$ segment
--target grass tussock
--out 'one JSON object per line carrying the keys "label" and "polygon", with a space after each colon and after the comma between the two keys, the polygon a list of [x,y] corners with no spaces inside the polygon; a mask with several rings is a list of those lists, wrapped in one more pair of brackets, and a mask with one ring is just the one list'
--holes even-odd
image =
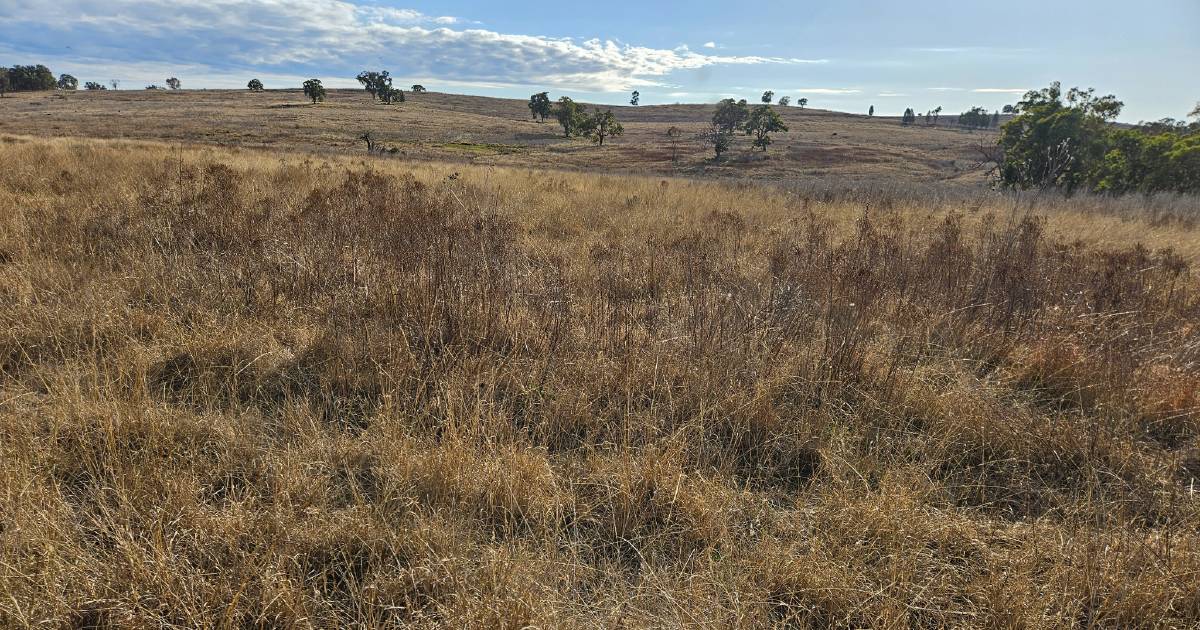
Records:
{"label": "grass tussock", "polygon": [[[0,150],[0,446],[0,627],[786,626],[799,627],[1190,627],[1200,623],[1200,299],[1192,226],[1148,216],[1067,207],[1026,214],[999,197],[968,204],[856,203],[758,187],[423,166],[99,143],[21,141]],[[1148,238],[1113,243],[1122,229]]]}

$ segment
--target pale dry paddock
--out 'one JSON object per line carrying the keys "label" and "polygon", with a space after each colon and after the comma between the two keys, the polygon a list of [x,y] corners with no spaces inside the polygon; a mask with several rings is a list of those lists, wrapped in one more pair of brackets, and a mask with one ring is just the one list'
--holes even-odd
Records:
{"label": "pale dry paddock", "polygon": [[953,196],[925,204],[901,194],[849,196],[752,186],[118,143],[0,138],[0,464],[0,627],[607,626],[1192,627],[1200,623],[1200,367],[1197,218],[1190,200],[1156,201],[1152,213],[1127,200]]}

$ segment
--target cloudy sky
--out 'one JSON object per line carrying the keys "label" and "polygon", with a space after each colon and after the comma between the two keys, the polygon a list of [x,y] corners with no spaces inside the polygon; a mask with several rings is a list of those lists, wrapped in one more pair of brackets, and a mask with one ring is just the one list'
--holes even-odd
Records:
{"label": "cloudy sky", "polygon": [[992,110],[1054,80],[1117,94],[1127,105],[1123,120],[1182,118],[1200,98],[1200,0],[1147,0],[1134,4],[1112,0],[1017,0],[928,4],[869,0],[760,0],[754,4],[709,0],[666,2],[611,0],[606,3],[522,3],[470,1],[342,0],[0,0],[0,65],[43,63],[85,81],[119,79],[130,89],[177,75],[188,88],[243,87],[249,78],[260,77],[268,87],[296,87],[303,78],[318,77],[334,87],[358,87],[352,77],[361,69],[388,69],[402,86],[418,81],[435,90],[519,97],[544,89],[598,102],[622,103],[630,90],[641,90],[643,103],[710,102],[728,96],[753,98],[764,90],[809,99],[810,107],[895,114],[910,106],[922,112],[939,105],[954,113],[978,104]]}

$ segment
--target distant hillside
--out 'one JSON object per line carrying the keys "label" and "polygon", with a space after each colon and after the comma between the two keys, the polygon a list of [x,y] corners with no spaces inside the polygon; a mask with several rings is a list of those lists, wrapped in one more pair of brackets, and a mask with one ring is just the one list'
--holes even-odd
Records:
{"label": "distant hillside", "polygon": [[[623,124],[626,134],[599,148],[581,139],[565,139],[555,122],[535,123],[524,100],[441,93],[409,95],[407,103],[389,106],[376,103],[362,90],[330,90],[326,103],[310,105],[298,90],[250,91],[126,91],[15,94],[3,100],[0,132],[25,135],[152,139],[233,146],[298,149],[303,151],[353,153],[366,150],[359,137],[367,131],[395,158],[460,161],[478,164],[579,169],[603,172],[747,178],[772,181],[832,180],[850,185],[877,182],[946,182],[974,187],[984,180],[977,146],[994,135],[993,131],[971,131],[949,127],[901,126],[898,119],[793,107],[776,108],[791,131],[774,135],[774,143],[766,154],[751,149],[748,138],[739,138],[726,161],[714,163],[711,150],[697,137],[707,127],[715,105],[608,106]],[[673,126],[683,131],[674,147],[666,131]]]}

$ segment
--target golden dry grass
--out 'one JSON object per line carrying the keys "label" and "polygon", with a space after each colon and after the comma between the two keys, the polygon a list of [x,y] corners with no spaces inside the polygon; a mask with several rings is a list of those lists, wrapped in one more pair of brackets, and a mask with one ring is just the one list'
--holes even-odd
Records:
{"label": "golden dry grass", "polygon": [[1141,211],[1130,201],[976,196],[926,202],[890,193],[854,197],[744,185],[128,143],[0,137],[0,480],[0,627],[929,627],[1194,627],[1200,623],[1200,300],[1194,215],[1186,204]]}
{"label": "golden dry grass", "polygon": [[[777,135],[767,157],[750,149],[750,139],[739,138],[728,162],[713,164],[711,150],[696,138],[711,119],[714,105],[612,107],[627,133],[600,148],[582,139],[565,140],[553,119],[542,124],[531,121],[526,101],[439,93],[411,96],[406,103],[391,107],[374,102],[364,90],[330,90],[327,102],[312,106],[298,90],[275,90],[259,93],[226,90],[169,92],[128,90],[95,92],[17,93],[0,99],[0,133],[33,135],[166,140],[217,145],[363,154],[366,145],[357,138],[369,130],[383,146],[397,149],[397,158],[468,162],[480,165],[539,167],[599,172],[745,178],[763,181],[810,182],[836,181],[843,187],[901,180],[977,187],[984,179],[977,147],[981,140],[994,141],[994,134],[949,128],[902,127],[897,119],[788,107],[779,110],[791,130]],[[677,157],[666,132],[673,126],[682,130]]]}

